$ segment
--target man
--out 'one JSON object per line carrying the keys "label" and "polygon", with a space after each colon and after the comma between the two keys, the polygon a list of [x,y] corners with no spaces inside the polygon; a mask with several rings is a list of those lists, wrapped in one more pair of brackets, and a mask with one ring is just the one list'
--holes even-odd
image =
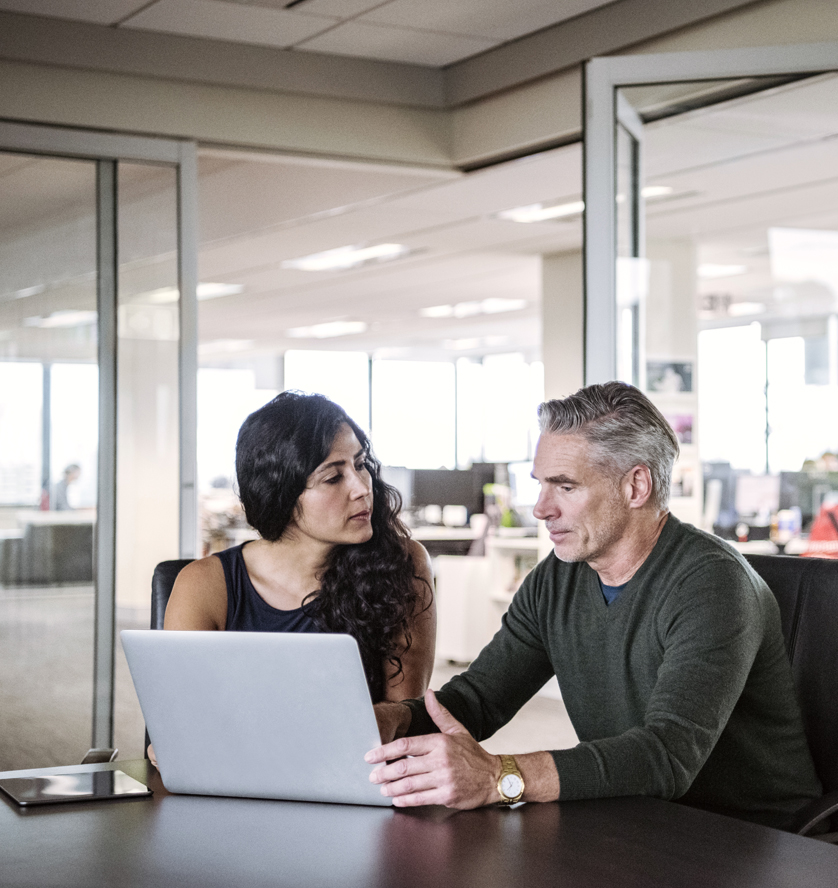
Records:
{"label": "man", "polygon": [[[781,632],[778,606],[771,591],[731,547],[668,514],[667,504],[678,441],[661,414],[639,390],[621,383],[590,386],[565,399],[545,402],[538,410],[541,430],[532,473],[542,487],[533,515],[545,521],[555,551],[529,574],[513,600],[500,630],[467,671],[424,699],[379,705],[377,713],[383,739],[399,738],[367,753],[368,762],[389,762],[370,776],[397,805],[439,804],[468,809],[486,804],[642,795],[673,799],[781,827],[803,803],[822,794],[802,728]],[[504,725],[553,673],[557,676],[567,710],[581,743],[571,749],[498,757],[486,753],[478,743]]]}
{"label": "man", "polygon": [[76,464],[70,464],[64,470],[62,479],[56,483],[53,493],[53,499],[52,508],[55,510],[72,510],[73,506],[70,503],[68,495],[68,489],[70,485],[77,481],[80,476],[81,472],[80,466]]}

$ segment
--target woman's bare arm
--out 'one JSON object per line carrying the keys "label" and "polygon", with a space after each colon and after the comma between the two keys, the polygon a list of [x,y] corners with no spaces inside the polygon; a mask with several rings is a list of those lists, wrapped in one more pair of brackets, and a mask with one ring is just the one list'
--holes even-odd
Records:
{"label": "woman's bare arm", "polygon": [[402,672],[394,676],[392,664],[386,664],[390,677],[387,684],[384,700],[397,701],[422,696],[429,685],[434,662],[436,634],[436,606],[434,594],[434,582],[430,558],[424,547],[416,541],[411,541],[410,545],[414,566],[414,585],[418,598],[418,605],[410,623],[411,647],[401,655]]}
{"label": "woman's bare arm", "polygon": [[165,630],[224,630],[226,625],[227,607],[227,591],[223,568],[220,559],[213,555],[188,564],[179,574],[176,580],[166,609],[164,625]]}

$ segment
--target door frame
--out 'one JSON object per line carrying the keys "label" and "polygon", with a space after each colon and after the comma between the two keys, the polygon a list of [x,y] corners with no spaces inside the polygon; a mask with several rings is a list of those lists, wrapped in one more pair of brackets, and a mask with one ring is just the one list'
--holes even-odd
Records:
{"label": "door frame", "polygon": [[197,435],[197,173],[196,145],[192,141],[150,138],[0,121],[0,150],[53,157],[90,160],[96,163],[98,356],[99,364],[99,428],[97,517],[94,542],[95,562],[94,671],[92,747],[112,747],[114,726],[116,525],[117,357],[118,258],[117,249],[117,166],[120,161],[161,163],[176,168],[179,311],[178,375],[179,433],[179,550],[181,559],[196,557],[198,536],[196,467]]}
{"label": "door frame", "polygon": [[584,310],[583,317],[584,380],[586,385],[605,382],[616,378],[617,330],[616,313],[616,130],[618,115],[625,117],[618,89],[625,87],[691,81],[706,81],[790,75],[812,75],[838,69],[838,42],[725,50],[685,52],[592,58],[585,65],[583,84],[583,199],[585,204],[583,247]]}

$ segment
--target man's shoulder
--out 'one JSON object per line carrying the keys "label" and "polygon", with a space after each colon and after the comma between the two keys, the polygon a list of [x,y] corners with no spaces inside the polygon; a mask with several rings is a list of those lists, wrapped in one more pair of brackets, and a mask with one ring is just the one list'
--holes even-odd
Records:
{"label": "man's shoulder", "polygon": [[649,579],[653,582],[660,581],[670,589],[682,588],[694,592],[698,586],[708,592],[714,590],[723,597],[731,599],[739,595],[749,599],[760,596],[768,591],[763,582],[740,553],[722,539],[671,516],[649,563]]}

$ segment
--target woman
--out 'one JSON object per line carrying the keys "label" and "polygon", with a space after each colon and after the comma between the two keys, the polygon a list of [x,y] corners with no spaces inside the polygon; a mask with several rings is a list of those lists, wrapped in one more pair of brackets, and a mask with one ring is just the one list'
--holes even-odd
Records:
{"label": "woman", "polygon": [[259,532],[262,538],[191,563],[178,575],[165,615],[165,629],[319,632],[350,633],[358,643],[373,702],[421,697],[430,682],[435,644],[435,610],[430,560],[422,545],[412,540],[398,516],[401,504],[399,493],[380,478],[380,463],[373,457],[367,436],[340,407],[323,396],[284,392],[248,417],[238,432],[236,466],[240,497],[249,523]]}

